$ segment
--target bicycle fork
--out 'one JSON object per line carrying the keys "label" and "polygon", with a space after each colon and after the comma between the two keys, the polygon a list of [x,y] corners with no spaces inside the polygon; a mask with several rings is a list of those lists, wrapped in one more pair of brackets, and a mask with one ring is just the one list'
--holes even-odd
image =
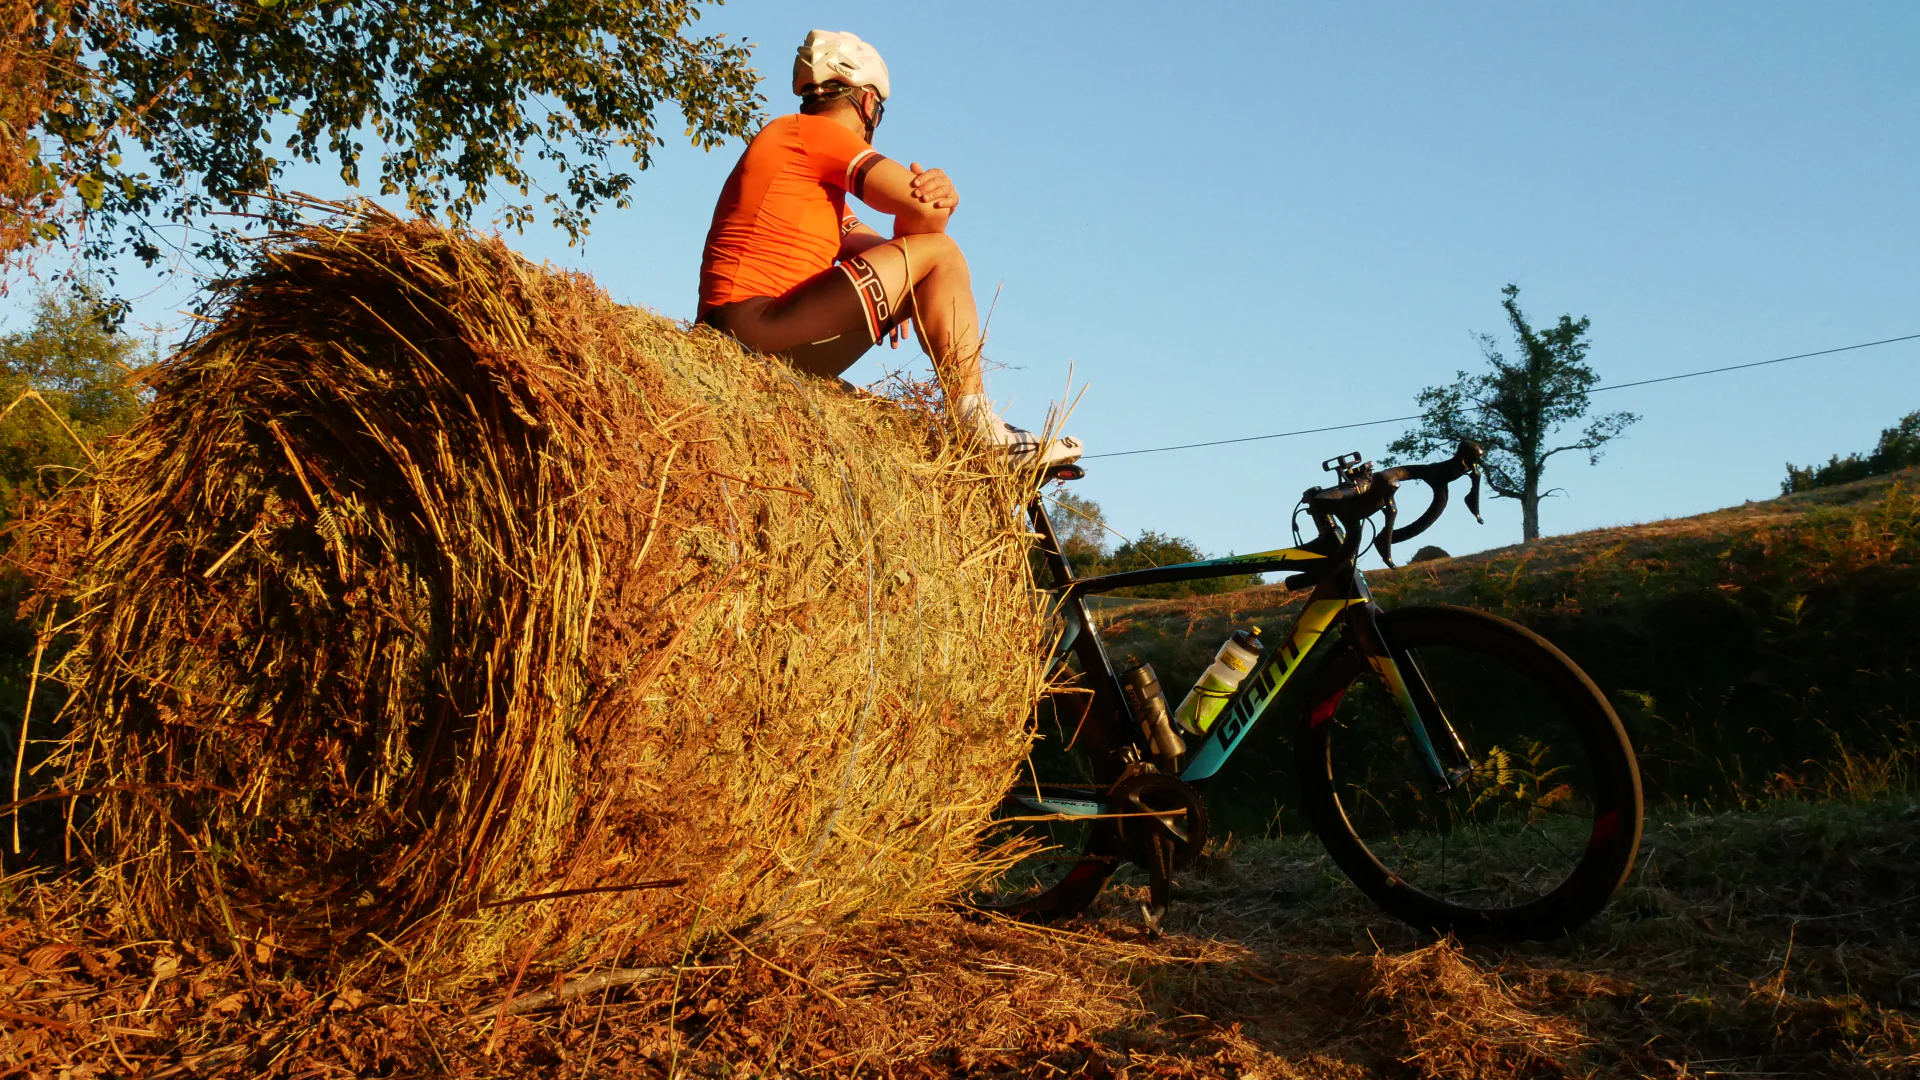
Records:
{"label": "bicycle fork", "polygon": [[1362,575],[1355,570],[1357,596],[1366,601],[1347,609],[1348,624],[1369,666],[1377,674],[1400,707],[1419,760],[1437,793],[1451,793],[1477,765],[1439,702],[1417,660],[1408,652],[1393,645],[1382,633],[1377,619],[1381,609],[1372,601]]}

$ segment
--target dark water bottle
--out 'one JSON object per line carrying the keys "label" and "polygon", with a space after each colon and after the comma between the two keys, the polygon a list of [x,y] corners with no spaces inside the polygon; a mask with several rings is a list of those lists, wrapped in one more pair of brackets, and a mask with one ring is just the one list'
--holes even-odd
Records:
{"label": "dark water bottle", "polygon": [[1122,688],[1149,744],[1155,757],[1171,761],[1186,752],[1185,742],[1173,728],[1167,698],[1150,664],[1139,662],[1126,669],[1121,678]]}

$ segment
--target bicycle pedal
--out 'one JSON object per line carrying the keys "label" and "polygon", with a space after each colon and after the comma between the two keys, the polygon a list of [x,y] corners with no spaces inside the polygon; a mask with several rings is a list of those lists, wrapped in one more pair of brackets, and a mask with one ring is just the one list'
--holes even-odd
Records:
{"label": "bicycle pedal", "polygon": [[1142,903],[1140,906],[1142,918],[1149,936],[1156,939],[1162,936],[1161,924],[1167,910],[1163,908],[1156,913],[1150,904]]}

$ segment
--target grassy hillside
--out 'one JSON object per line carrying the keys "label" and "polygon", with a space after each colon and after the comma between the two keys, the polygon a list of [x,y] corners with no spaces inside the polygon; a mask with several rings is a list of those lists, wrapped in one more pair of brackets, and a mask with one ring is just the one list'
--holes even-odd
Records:
{"label": "grassy hillside", "polygon": [[[1462,604],[1502,614],[1537,630],[1571,655],[1612,698],[1640,754],[1649,800],[1724,810],[1784,796],[1837,794],[1864,799],[1920,785],[1913,719],[1920,695],[1920,469],[1901,473],[1680,519],[1592,531],[1368,574],[1377,599],[1387,607],[1432,603]],[[1175,699],[1193,681],[1232,626],[1259,625],[1278,635],[1304,595],[1272,585],[1222,595],[1133,606],[1107,616],[1113,653],[1152,661]],[[1229,825],[1244,835],[1285,827],[1290,799],[1275,730],[1268,727],[1236,761],[1215,790]]]}

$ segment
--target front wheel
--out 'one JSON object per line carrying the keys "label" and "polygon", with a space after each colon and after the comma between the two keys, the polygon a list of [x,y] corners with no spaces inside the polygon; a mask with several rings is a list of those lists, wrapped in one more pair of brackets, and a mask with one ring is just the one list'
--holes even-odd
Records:
{"label": "front wheel", "polygon": [[1582,671],[1549,642],[1510,621],[1464,608],[1426,607],[1383,613],[1377,623],[1409,683],[1423,679],[1465,756],[1444,753],[1451,738],[1445,728],[1430,733],[1455,773],[1450,784],[1436,784],[1418,752],[1405,712],[1356,646],[1335,657],[1314,683],[1295,739],[1296,768],[1307,815],[1332,857],[1361,890],[1393,915],[1415,926],[1467,936],[1542,939],[1564,935],[1604,909],[1631,870],[1641,836],[1643,805],[1637,766],[1626,734],[1609,703]]}

